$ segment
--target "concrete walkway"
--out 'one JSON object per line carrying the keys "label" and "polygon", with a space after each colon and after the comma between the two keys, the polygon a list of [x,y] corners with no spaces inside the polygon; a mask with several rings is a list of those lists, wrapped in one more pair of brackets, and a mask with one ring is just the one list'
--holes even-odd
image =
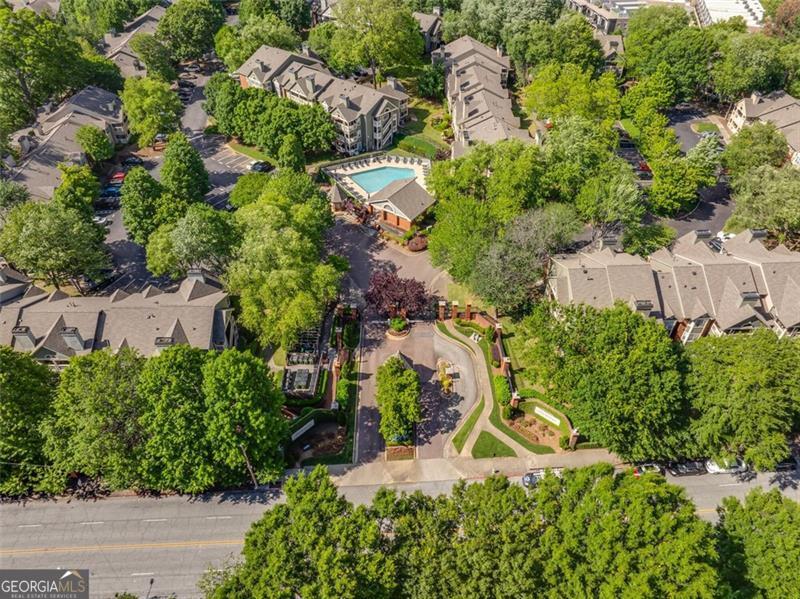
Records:
{"label": "concrete walkway", "polygon": [[[534,455],[519,443],[494,426],[490,421],[490,416],[494,405],[492,385],[488,375],[483,352],[479,346],[472,339],[466,338],[456,330],[451,320],[445,320],[444,324],[448,331],[468,349],[473,363],[473,371],[483,394],[484,400],[483,409],[461,452],[461,456],[471,458],[473,448],[481,431],[487,431],[512,448],[518,457]],[[453,343],[458,343],[445,335],[435,325],[434,329],[437,335]],[[452,442],[448,442],[448,446],[455,453]],[[463,424],[463,419],[455,430],[458,431]]]}

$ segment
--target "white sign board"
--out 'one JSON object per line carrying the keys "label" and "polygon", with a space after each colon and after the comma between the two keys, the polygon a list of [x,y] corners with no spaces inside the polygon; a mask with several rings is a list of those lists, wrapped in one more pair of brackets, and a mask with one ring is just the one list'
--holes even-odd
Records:
{"label": "white sign board", "polygon": [[291,435],[291,440],[293,441],[301,436],[310,429],[314,427],[315,423],[314,419],[312,419]]}
{"label": "white sign board", "polygon": [[561,422],[560,419],[548,411],[538,406],[534,406],[534,413],[543,418],[557,427],[560,427]]}

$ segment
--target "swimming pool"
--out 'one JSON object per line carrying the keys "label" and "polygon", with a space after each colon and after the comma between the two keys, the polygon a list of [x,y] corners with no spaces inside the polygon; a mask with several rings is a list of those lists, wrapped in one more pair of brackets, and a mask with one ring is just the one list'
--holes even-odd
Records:
{"label": "swimming pool", "polygon": [[374,193],[382,189],[394,181],[404,179],[415,178],[416,174],[413,169],[388,166],[381,167],[349,175],[352,180],[366,192],[370,194]]}

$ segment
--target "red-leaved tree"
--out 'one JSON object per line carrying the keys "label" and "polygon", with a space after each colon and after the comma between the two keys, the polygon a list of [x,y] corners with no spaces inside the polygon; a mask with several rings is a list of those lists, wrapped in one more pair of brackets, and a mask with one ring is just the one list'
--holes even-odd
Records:
{"label": "red-leaved tree", "polygon": [[414,279],[399,277],[395,272],[387,270],[381,270],[372,275],[366,297],[368,304],[380,313],[393,317],[399,314],[404,317],[421,312],[430,301],[429,296],[423,283]]}

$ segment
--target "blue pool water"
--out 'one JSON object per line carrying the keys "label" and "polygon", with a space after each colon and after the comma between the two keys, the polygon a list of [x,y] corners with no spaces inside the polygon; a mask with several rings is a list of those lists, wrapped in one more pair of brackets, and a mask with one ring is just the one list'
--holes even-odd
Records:
{"label": "blue pool water", "polygon": [[352,180],[369,194],[375,193],[394,181],[402,179],[414,178],[416,175],[414,169],[388,166],[385,166],[349,175]]}

